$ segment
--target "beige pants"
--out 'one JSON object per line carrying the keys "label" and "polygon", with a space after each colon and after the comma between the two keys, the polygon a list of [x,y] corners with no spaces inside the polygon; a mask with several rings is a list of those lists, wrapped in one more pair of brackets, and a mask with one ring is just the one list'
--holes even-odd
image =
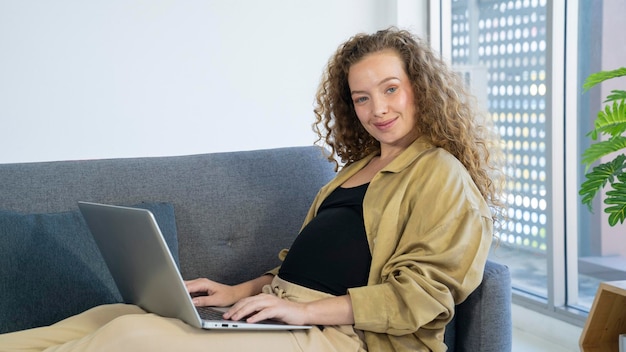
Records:
{"label": "beige pants", "polygon": [[[0,335],[0,351],[176,351],[180,350],[195,351],[268,351],[276,352],[311,351],[366,351],[365,346],[357,332],[350,326],[328,326],[322,329],[315,327],[309,330],[285,331],[243,331],[205,330],[194,328],[176,319],[162,317],[147,313],[137,306],[120,304],[97,307],[49,326]],[[319,299],[329,295],[289,283],[276,277],[270,285],[265,287],[264,291],[292,301],[303,302]]]}

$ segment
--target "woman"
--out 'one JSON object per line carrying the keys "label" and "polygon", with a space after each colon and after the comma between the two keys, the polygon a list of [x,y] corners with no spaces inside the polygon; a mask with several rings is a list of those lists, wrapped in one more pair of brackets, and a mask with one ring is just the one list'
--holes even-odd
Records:
{"label": "woman", "polygon": [[224,314],[225,318],[252,322],[272,318],[292,324],[308,324],[316,327],[305,331],[259,333],[204,331],[190,327],[179,321],[146,314],[136,306],[116,305],[98,307],[51,326],[0,336],[0,346],[30,345],[35,350],[53,346],[59,350],[108,349],[207,349],[221,350],[270,349],[274,351],[444,351],[444,328],[454,315],[454,306],[462,301],[479,285],[490,245],[499,196],[498,169],[491,148],[496,147],[486,128],[476,119],[477,111],[459,78],[424,44],[407,32],[391,28],[369,35],[357,35],[341,45],[329,62],[317,94],[315,132],[330,149],[329,161],[346,164],[333,180],[320,190],[292,247],[282,252],[283,265],[258,278],[235,286],[228,286],[206,279],[187,281],[188,289],[196,305],[233,306]]}

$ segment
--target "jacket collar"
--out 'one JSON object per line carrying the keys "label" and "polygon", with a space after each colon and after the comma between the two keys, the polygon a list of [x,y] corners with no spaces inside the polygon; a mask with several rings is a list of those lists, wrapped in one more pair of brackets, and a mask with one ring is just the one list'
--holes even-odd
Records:
{"label": "jacket collar", "polygon": [[[382,172],[399,173],[414,163],[422,154],[431,149],[436,148],[425,136],[419,137],[403,151],[391,162],[380,171]],[[375,156],[373,155],[368,156],[369,160]]]}
{"label": "jacket collar", "polygon": [[[424,137],[419,137],[411,144],[390,163],[379,172],[384,173],[398,173],[409,167],[411,165],[423,154],[427,151],[436,148]],[[334,187],[338,184],[342,184],[353,175],[367,165],[379,153],[373,153],[351,164],[343,169],[337,176],[332,183]]]}

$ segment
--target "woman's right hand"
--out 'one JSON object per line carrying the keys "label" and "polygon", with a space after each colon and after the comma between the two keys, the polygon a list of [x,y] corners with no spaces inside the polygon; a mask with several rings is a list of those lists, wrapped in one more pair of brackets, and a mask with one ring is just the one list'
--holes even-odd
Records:
{"label": "woman's right hand", "polygon": [[236,287],[223,284],[204,278],[193,279],[185,282],[187,290],[193,298],[192,300],[195,306],[216,306],[223,307],[232,305],[242,298],[238,294]]}

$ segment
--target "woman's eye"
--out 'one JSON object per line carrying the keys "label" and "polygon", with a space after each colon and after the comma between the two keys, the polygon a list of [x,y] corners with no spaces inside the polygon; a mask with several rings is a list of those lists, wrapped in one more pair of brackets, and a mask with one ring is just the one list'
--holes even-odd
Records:
{"label": "woman's eye", "polygon": [[387,89],[387,93],[395,93],[393,92],[397,91],[397,87],[391,87]]}
{"label": "woman's eye", "polygon": [[366,101],[367,101],[367,97],[358,97],[354,99],[354,102],[357,103],[362,103]]}

